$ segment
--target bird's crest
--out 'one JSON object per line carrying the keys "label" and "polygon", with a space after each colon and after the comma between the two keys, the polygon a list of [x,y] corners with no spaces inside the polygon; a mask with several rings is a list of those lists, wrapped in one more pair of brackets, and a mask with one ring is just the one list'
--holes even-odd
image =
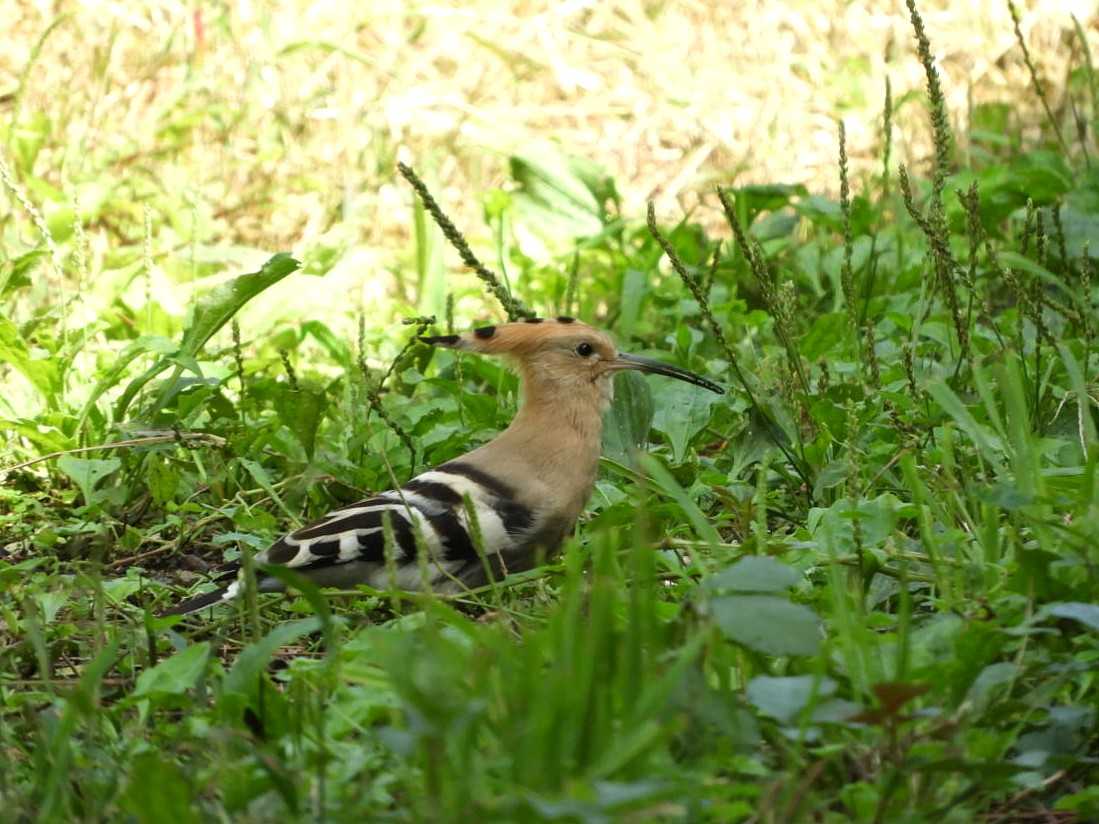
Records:
{"label": "bird's crest", "polygon": [[468,333],[419,337],[425,343],[455,349],[493,355],[511,355],[521,357],[530,355],[554,343],[568,343],[589,339],[591,343],[613,357],[615,350],[613,342],[605,333],[571,317],[560,316],[552,319],[530,318],[523,321],[479,327]]}

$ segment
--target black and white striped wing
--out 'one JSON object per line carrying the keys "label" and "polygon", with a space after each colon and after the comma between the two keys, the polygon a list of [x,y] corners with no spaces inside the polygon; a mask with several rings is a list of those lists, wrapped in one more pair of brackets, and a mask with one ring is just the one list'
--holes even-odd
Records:
{"label": "black and white striped wing", "polygon": [[[389,491],[329,513],[325,517],[284,537],[255,557],[256,565],[279,565],[299,572],[323,585],[348,586],[364,583],[379,588],[419,589],[423,582],[418,556],[419,546],[427,549],[432,587],[459,580],[471,569],[479,576],[482,566],[464,500],[468,497],[475,515],[485,557],[504,556],[524,547],[533,531],[535,517],[530,509],[517,502],[512,490],[489,474],[461,461],[454,461],[415,477],[399,490]],[[169,612],[182,615],[216,602],[232,600],[239,593],[240,581],[234,581],[220,590],[192,599]],[[390,580],[391,570],[386,567],[386,520],[395,544],[388,549],[396,569],[396,580]],[[278,581],[260,579],[260,589],[278,589]]]}
{"label": "black and white striped wing", "polygon": [[387,585],[385,520],[389,521],[396,546],[389,549],[399,571],[398,587],[419,587],[418,545],[426,548],[430,560],[444,570],[443,577],[479,559],[463,498],[470,498],[480,532],[482,548],[486,555],[494,555],[522,542],[534,519],[528,509],[516,503],[510,490],[487,474],[456,461],[415,477],[399,490],[389,491],[330,513],[321,520],[289,534],[256,557],[257,564],[276,564],[305,572],[355,562],[355,577],[360,575],[363,563],[378,565],[369,577],[356,581],[382,587]]}

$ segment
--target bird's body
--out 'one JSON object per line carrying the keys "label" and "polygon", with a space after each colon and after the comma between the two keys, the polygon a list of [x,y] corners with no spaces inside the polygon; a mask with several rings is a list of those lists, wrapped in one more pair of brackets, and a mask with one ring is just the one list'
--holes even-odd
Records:
{"label": "bird's body", "polygon": [[[260,590],[280,590],[281,580],[261,574],[265,566],[281,565],[325,586],[369,585],[378,588],[416,589],[426,585],[438,592],[453,593],[532,566],[554,552],[573,528],[592,491],[599,461],[603,413],[612,399],[614,371],[634,369],[673,376],[719,392],[722,388],[689,372],[659,362],[618,353],[608,335],[568,317],[544,321],[538,319],[475,330],[472,334],[424,338],[425,342],[468,351],[509,356],[517,362],[524,390],[523,404],[509,427],[493,440],[460,457],[417,476],[401,487],[337,510],[284,537],[256,556]],[[237,580],[177,605],[168,614],[185,614],[237,596],[241,583]],[[420,564],[420,553],[426,553],[428,564]]]}

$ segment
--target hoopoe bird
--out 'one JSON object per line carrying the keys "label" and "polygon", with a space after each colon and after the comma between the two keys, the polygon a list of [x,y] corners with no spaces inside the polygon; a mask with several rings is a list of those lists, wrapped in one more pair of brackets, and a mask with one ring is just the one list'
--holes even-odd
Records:
{"label": "hoopoe bird", "polygon": [[[262,572],[265,567],[282,566],[305,576],[317,585],[347,587],[364,584],[377,588],[418,589],[426,585],[438,593],[451,594],[490,583],[490,578],[529,569],[553,554],[572,531],[594,487],[601,450],[602,418],[613,397],[613,374],[626,369],[667,376],[723,394],[724,388],[690,371],[655,360],[619,352],[609,335],[569,316],[549,320],[541,318],[478,328],[467,334],[420,337],[426,343],[465,352],[508,357],[519,370],[523,403],[510,425],[490,442],[411,479],[404,486],[330,512],[321,519],[283,537],[255,556],[258,591],[280,591],[283,582]],[[237,597],[243,585],[238,566],[223,573],[219,588],[182,602],[165,613],[183,615]],[[427,576],[417,555],[428,553]],[[387,531],[395,546],[387,546]]]}

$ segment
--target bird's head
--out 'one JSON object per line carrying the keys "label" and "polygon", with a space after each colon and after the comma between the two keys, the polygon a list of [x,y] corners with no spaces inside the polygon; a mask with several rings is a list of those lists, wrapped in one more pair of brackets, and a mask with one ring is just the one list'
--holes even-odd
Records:
{"label": "bird's head", "polygon": [[619,352],[609,335],[573,318],[559,317],[555,319],[532,318],[524,321],[479,328],[465,334],[420,337],[423,342],[464,351],[507,356],[517,364],[528,394],[541,398],[568,397],[593,398],[604,404],[612,398],[612,376],[617,371],[633,370],[675,378],[720,393],[725,392],[721,386],[687,370],[652,359]]}

